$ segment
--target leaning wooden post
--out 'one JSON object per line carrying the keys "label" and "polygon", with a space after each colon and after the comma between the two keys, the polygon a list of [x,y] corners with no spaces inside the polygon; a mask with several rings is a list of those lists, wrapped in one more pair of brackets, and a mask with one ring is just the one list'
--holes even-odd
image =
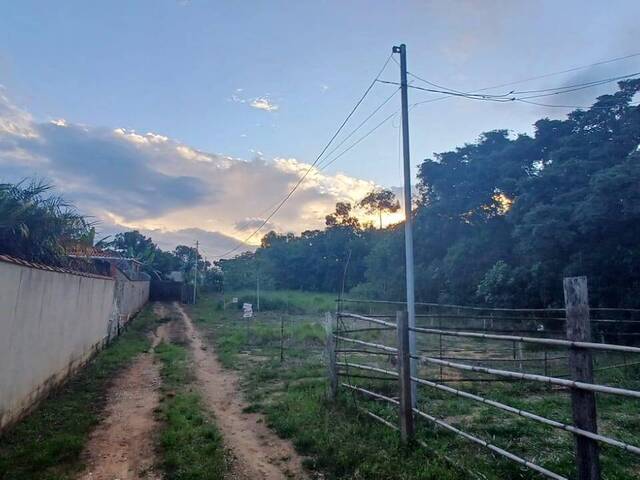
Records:
{"label": "leaning wooden post", "polygon": [[329,383],[328,396],[329,400],[333,401],[337,398],[338,384],[338,375],[336,361],[334,329],[334,321],[333,316],[329,311],[325,315],[325,321],[326,343],[325,351],[327,360],[327,370]]}
{"label": "leaning wooden post", "polygon": [[[565,278],[563,282],[566,313],[566,321],[567,338],[572,341],[591,342],[591,332],[588,297],[587,278],[582,276]],[[601,480],[599,454],[599,446],[596,440],[591,439],[575,434],[577,475],[582,480]],[[597,434],[597,417],[595,393],[574,388],[570,390],[574,425],[578,428],[592,432]],[[571,348],[569,354],[569,368],[572,380],[587,383],[593,383],[593,361],[590,349],[580,348]]]}
{"label": "leaning wooden post", "polygon": [[398,342],[397,341],[398,353],[399,398],[399,418],[401,437],[402,441],[406,443],[412,440],[414,432],[413,418],[411,367],[408,321],[408,316],[406,311],[398,311],[396,314]]}

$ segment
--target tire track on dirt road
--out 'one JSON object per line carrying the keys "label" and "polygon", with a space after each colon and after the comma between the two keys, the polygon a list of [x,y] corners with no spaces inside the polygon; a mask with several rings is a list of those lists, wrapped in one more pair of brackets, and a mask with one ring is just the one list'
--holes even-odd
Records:
{"label": "tire track on dirt road", "polygon": [[[153,411],[159,406],[161,381],[159,367],[154,361],[153,349],[163,340],[167,340],[168,336],[167,324],[161,324],[154,333],[150,351],[138,355],[130,365],[116,376],[108,390],[103,419],[91,434],[82,455],[86,468],[77,478],[81,480],[162,480],[162,474],[156,470],[155,440],[159,424]],[[153,312],[160,318],[165,316],[167,310],[164,306],[156,304]]]}
{"label": "tire track on dirt road", "polygon": [[215,414],[216,424],[224,437],[226,445],[232,452],[235,458],[232,467],[233,478],[245,480],[309,479],[302,464],[302,458],[288,441],[280,438],[266,426],[263,415],[244,412],[247,404],[243,401],[239,386],[239,376],[234,372],[223,368],[219,362],[212,346],[206,343],[193,324],[190,318],[178,303],[174,303],[173,307],[179,312],[185,323],[187,335],[195,364],[195,373],[205,401]]}

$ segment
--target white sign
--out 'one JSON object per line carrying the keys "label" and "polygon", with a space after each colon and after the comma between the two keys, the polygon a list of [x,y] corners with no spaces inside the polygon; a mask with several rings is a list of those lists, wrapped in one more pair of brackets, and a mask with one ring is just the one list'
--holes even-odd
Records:
{"label": "white sign", "polygon": [[233,297],[232,299],[232,303],[238,303],[238,297]]}
{"label": "white sign", "polygon": [[253,313],[252,304],[248,303],[244,303],[243,306],[243,318],[251,318],[253,317]]}

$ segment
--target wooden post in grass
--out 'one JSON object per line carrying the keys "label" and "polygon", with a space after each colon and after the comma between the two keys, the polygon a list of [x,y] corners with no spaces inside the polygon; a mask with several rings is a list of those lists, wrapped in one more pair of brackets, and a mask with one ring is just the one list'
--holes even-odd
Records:
{"label": "wooden post in grass", "polygon": [[[581,276],[564,278],[563,283],[566,314],[566,327],[568,340],[580,342],[591,342],[591,329],[589,311],[587,277]],[[580,435],[575,435],[577,475],[581,480],[601,480],[599,454],[599,446],[597,441]],[[574,426],[597,434],[597,417],[595,393],[576,388],[571,388],[571,400]],[[585,348],[571,348],[569,352],[569,368],[572,380],[587,383],[594,383],[592,354],[590,350]]]}
{"label": "wooden post in grass", "polygon": [[334,329],[334,321],[333,316],[329,311],[325,315],[325,322],[326,344],[325,350],[327,361],[327,370],[329,383],[328,396],[329,400],[333,401],[337,398],[338,382],[338,375],[336,361]]}
{"label": "wooden post in grass", "polygon": [[397,345],[399,385],[399,418],[401,438],[404,443],[408,442],[412,440],[414,432],[412,401],[412,389],[411,370],[408,321],[408,316],[406,311],[397,311],[396,316],[398,341]]}
{"label": "wooden post in grass", "polygon": [[281,364],[284,360],[284,317],[285,316],[281,315],[280,320],[280,360]]}

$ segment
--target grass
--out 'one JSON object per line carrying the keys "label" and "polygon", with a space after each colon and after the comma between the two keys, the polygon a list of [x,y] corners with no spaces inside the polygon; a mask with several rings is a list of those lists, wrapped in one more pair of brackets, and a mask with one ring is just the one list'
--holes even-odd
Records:
{"label": "grass", "polygon": [[[235,310],[220,310],[216,297],[201,297],[200,303],[192,308],[192,315],[198,327],[206,333],[210,341],[215,342],[218,355],[226,368],[239,368],[243,377],[243,386],[250,404],[249,411],[260,411],[265,414],[269,425],[282,437],[291,439],[298,451],[310,457],[306,461],[307,467],[321,472],[329,479],[373,479],[408,478],[453,480],[465,478],[436,456],[425,456],[425,451],[405,449],[399,442],[397,434],[362,416],[354,407],[350,397],[343,397],[337,406],[325,402],[325,371],[322,361],[324,334],[321,315],[308,313],[293,315],[280,312],[261,313],[249,323],[240,319],[240,313]],[[285,359],[280,362],[280,333],[282,317],[285,325]],[[298,305],[311,304],[311,310],[317,309],[311,300]]]}
{"label": "grass", "polygon": [[162,363],[163,394],[161,406],[158,413],[163,422],[160,438],[161,450],[161,464],[167,480],[222,480],[227,469],[226,459],[222,438],[210,416],[206,413],[201,396],[193,388],[193,374],[187,349],[182,345],[171,343],[162,343],[154,350]]}
{"label": "grass", "polygon": [[[324,336],[320,312],[310,294],[308,301],[298,298],[299,312],[271,310],[259,313],[255,319],[246,322],[235,308],[223,311],[215,298],[208,296],[192,309],[192,317],[216,347],[224,366],[240,370],[250,410],[264,412],[270,426],[282,436],[290,439],[301,453],[309,456],[307,466],[322,473],[326,479],[461,479],[473,478],[467,471],[475,472],[487,479],[536,479],[541,477],[531,470],[497,456],[485,449],[422,421],[417,421],[418,437],[430,447],[407,449],[398,444],[398,434],[361,413],[357,407],[364,407],[396,424],[397,413],[393,408],[349,393],[343,388],[336,404],[327,403],[325,373],[322,351]],[[478,403],[425,387],[421,387],[421,409],[470,433],[570,478],[575,478],[573,437],[569,434]],[[567,423],[571,423],[570,401],[567,392],[552,391],[545,385],[514,382],[486,383],[453,383],[452,386]],[[600,432],[635,445],[640,444],[637,404],[634,400],[599,394],[598,403]],[[620,480],[640,477],[640,463],[635,456],[613,447],[603,446],[601,458],[605,480]],[[640,369],[629,368],[624,374],[612,369],[598,375],[598,382],[640,389]],[[382,385],[380,381],[353,380],[363,386],[391,396],[396,395],[394,384]],[[285,359],[280,361],[280,336],[281,318],[285,327]],[[432,367],[422,374],[432,379],[438,377],[439,369]],[[366,334],[361,338],[374,340],[373,334]],[[362,363],[372,363],[371,358],[361,358]]]}
{"label": "grass", "polygon": [[101,351],[89,365],[56,390],[32,413],[0,437],[0,480],[66,480],[72,478],[81,468],[80,455],[91,431],[99,421],[110,379],[139,353],[149,350],[149,342],[146,335],[158,322],[148,306],[131,322],[128,329],[108,348]]}
{"label": "grass", "polygon": [[[328,311],[335,311],[336,305],[336,295],[331,293],[311,292],[304,292],[293,290],[260,291],[260,307],[261,311],[279,311],[298,314],[313,313],[320,313]],[[227,308],[241,308],[243,303],[252,303],[255,312],[257,305],[256,290],[240,290],[242,291],[228,292],[224,295],[227,304]],[[237,304],[230,303],[234,297],[239,299]]]}

